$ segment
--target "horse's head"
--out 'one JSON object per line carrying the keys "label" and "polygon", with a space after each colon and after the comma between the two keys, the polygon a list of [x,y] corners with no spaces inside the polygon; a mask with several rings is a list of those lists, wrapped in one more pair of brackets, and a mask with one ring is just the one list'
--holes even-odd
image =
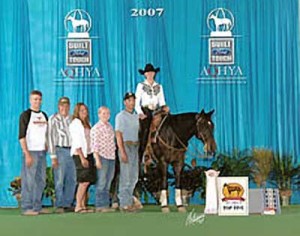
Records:
{"label": "horse's head", "polygon": [[214,110],[210,111],[211,112],[205,113],[203,109],[199,114],[196,115],[196,122],[197,130],[196,137],[202,141],[206,150],[204,150],[210,154],[214,154],[217,148],[213,133],[214,131],[214,124],[211,119],[211,117],[214,112]]}
{"label": "horse's head", "polygon": [[209,16],[209,19],[216,19],[218,17],[212,14]]}
{"label": "horse's head", "polygon": [[70,15],[67,17],[67,20],[71,20],[71,21],[75,19],[75,17]]}

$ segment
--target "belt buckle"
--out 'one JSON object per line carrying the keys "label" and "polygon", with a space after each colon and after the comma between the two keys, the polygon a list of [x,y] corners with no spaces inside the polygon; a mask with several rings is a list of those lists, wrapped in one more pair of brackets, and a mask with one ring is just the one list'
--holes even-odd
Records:
{"label": "belt buckle", "polygon": [[155,107],[157,107],[153,104],[149,104],[148,107],[150,110],[155,110]]}

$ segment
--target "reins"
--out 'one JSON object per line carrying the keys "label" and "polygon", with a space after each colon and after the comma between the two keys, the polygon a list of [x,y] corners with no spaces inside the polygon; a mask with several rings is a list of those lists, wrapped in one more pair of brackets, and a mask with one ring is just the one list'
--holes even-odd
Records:
{"label": "reins", "polygon": [[166,115],[160,124],[160,125],[157,130],[155,137],[159,139],[159,140],[163,145],[169,149],[173,150],[174,151],[184,152],[188,150],[188,149],[187,145],[185,145],[174,131],[172,128],[172,132],[173,132],[176,139],[180,144],[183,147],[181,148],[176,148],[170,145],[165,141],[162,138],[159,134],[159,132],[166,119],[169,116],[167,115]]}

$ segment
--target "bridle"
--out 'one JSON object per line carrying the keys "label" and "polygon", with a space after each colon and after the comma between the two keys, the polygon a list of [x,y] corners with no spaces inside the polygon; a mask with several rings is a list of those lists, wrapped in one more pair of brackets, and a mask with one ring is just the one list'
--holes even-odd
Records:
{"label": "bridle", "polygon": [[[203,117],[199,117],[197,120],[196,124],[197,132],[196,136],[203,141],[204,145],[206,143],[208,139],[208,135],[204,135],[204,134],[208,134],[210,132],[209,130],[209,126],[210,125],[206,124],[201,125],[202,120],[203,122]],[[202,131],[199,128],[200,126],[204,126]]]}
{"label": "bridle", "polygon": [[[164,147],[171,151],[182,152],[184,153],[185,152],[188,150],[188,146],[179,138],[175,131],[171,128],[173,135],[180,145],[180,147],[174,147],[169,144],[161,137],[160,133],[159,133],[168,116],[167,114],[163,119],[158,128],[156,132],[155,136],[160,142]],[[200,139],[201,139],[205,144],[208,139],[203,133],[207,133],[209,129],[208,125],[207,124],[204,131],[199,131],[199,129],[198,127],[202,124],[198,124],[203,121],[203,117],[199,117],[197,120],[196,125],[196,131],[197,129],[196,137]]]}

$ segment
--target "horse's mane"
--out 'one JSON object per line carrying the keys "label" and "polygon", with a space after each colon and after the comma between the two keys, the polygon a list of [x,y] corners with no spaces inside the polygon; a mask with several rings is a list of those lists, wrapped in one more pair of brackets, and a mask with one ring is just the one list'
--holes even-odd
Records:
{"label": "horse's mane", "polygon": [[186,118],[196,117],[194,116],[198,113],[196,112],[190,112],[186,113],[182,113],[174,114],[170,114],[170,117],[172,117],[172,119],[177,120],[188,119]]}
{"label": "horse's mane", "polygon": [[195,117],[197,113],[195,112],[188,112],[190,113],[185,113],[173,114],[169,115],[169,121],[172,126],[177,126],[179,124],[188,122],[195,123],[196,121]]}
{"label": "horse's mane", "polygon": [[195,127],[196,129],[196,121],[195,117],[197,113],[195,112],[191,112],[187,113],[183,113],[175,114],[168,115],[168,116],[165,122],[166,124],[167,125],[171,127],[173,131],[185,141],[190,138],[190,136],[196,132]]}

